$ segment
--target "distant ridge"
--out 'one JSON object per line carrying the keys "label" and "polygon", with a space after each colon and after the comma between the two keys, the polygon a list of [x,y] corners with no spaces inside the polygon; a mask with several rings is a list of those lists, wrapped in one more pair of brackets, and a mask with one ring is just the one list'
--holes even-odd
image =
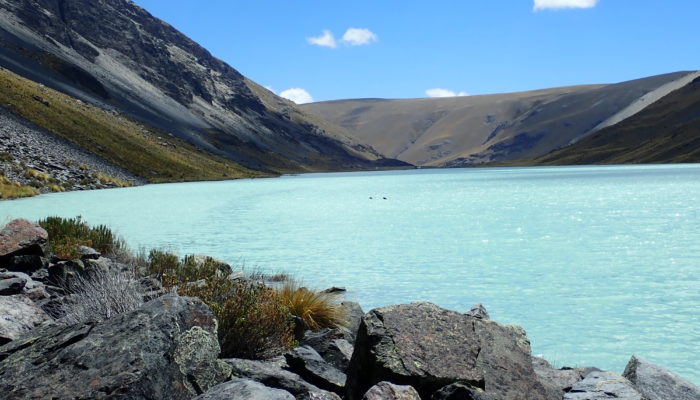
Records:
{"label": "distant ridge", "polygon": [[357,141],[369,144],[387,156],[421,166],[446,167],[459,167],[495,163],[505,163],[531,159],[565,147],[606,126],[615,124],[642,110],[644,101],[650,103],[691,81],[695,72],[677,72],[614,84],[573,86],[514,93],[460,97],[387,100],[377,99],[340,100],[302,105],[304,109],[347,130]]}
{"label": "distant ridge", "polygon": [[528,163],[538,165],[595,164],[660,163],[693,163],[700,162],[700,77],[696,77],[693,81],[663,97],[635,115],[617,124],[601,130],[596,133],[581,140],[573,145],[538,158]]}

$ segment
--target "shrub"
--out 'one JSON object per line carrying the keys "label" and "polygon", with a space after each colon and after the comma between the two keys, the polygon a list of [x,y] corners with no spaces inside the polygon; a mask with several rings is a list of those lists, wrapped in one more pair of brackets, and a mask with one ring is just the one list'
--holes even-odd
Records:
{"label": "shrub", "polygon": [[345,309],[339,306],[336,302],[337,298],[335,294],[314,291],[304,287],[300,287],[296,282],[291,281],[287,281],[282,287],[277,290],[280,298],[291,314],[304,320],[307,328],[316,331],[325,328],[333,328],[347,325],[347,315]]}
{"label": "shrub", "polygon": [[209,278],[204,284],[192,284],[181,287],[178,291],[181,295],[198,297],[210,306],[218,321],[218,333],[222,357],[261,359],[273,357],[292,347],[293,341],[292,325],[288,309],[284,306],[275,290],[264,285],[247,281],[234,281],[224,277]]}
{"label": "shrub", "polygon": [[219,263],[211,258],[199,263],[194,256],[186,256],[180,261],[176,255],[158,250],[152,250],[149,255],[148,273],[160,278],[166,288],[176,288],[179,295],[197,297],[210,306],[219,324],[218,333],[223,357],[250,358],[254,359],[267,358],[280,354],[283,350],[291,347],[293,340],[291,315],[275,290],[255,282],[231,280],[220,272]]}
{"label": "shrub", "polygon": [[142,305],[146,291],[130,270],[119,270],[104,268],[93,268],[66,281],[61,285],[69,296],[61,305],[61,322],[68,324],[74,324],[86,322],[99,322],[119,314],[135,310]]}
{"label": "shrub", "polygon": [[99,225],[91,227],[79,217],[74,218],[48,217],[38,222],[47,232],[49,236],[48,248],[51,253],[61,258],[68,259],[77,258],[79,255],[76,250],[77,246],[82,245],[89,246],[102,253],[109,253],[126,248],[124,240],[115,235],[110,229],[103,225]]}

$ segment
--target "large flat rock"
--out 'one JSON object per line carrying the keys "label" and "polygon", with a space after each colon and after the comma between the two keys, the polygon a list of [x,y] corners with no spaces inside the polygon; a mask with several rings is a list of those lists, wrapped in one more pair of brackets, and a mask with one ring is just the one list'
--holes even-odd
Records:
{"label": "large flat rock", "polygon": [[564,395],[563,400],[602,400],[607,399],[630,400],[648,400],[633,385],[630,381],[618,374],[613,372],[599,371],[593,371],[582,380],[573,385],[571,389]]}
{"label": "large flat rock", "polygon": [[547,399],[546,391],[533,371],[529,342],[523,330],[519,327],[509,326],[444,309],[430,303],[423,302],[385,307],[372,310],[363,317],[348,374],[346,395],[349,400],[359,399],[372,386],[382,381],[414,387],[422,398],[430,398],[435,391],[454,382],[462,382],[506,400],[526,398],[532,400]]}
{"label": "large flat rock", "polygon": [[48,315],[32,301],[23,295],[13,295],[11,296],[0,296],[0,345],[13,341],[45,321],[50,319]]}

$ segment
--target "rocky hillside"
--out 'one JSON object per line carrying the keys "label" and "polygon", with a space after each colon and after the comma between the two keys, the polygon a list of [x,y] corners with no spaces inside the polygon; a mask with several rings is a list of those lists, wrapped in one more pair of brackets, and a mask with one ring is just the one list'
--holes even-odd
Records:
{"label": "rocky hillside", "polygon": [[[298,342],[266,359],[224,358],[223,338],[231,343],[245,342],[248,338],[220,332],[230,327],[203,301],[194,297],[183,297],[162,288],[167,274],[138,277],[128,273],[130,266],[84,246],[77,247],[76,259],[63,259],[47,251],[54,246],[46,230],[28,220],[14,220],[0,230],[0,399],[87,399],[310,400],[446,400],[463,399],[486,400],[580,400],[592,399],[647,400],[699,400],[700,388],[672,372],[633,355],[622,374],[592,367],[554,368],[546,360],[531,356],[530,341],[522,328],[494,322],[480,303],[464,314],[423,302],[382,307],[363,313],[358,303],[344,302],[336,306],[348,311],[345,325],[312,331],[295,321]],[[216,261],[215,272],[221,282],[228,280],[246,288],[265,288],[265,283],[232,271],[230,266]],[[215,260],[205,257],[191,265],[193,274],[207,268],[206,264]],[[255,305],[239,300],[228,307],[255,310]],[[247,314],[263,326],[271,314]],[[191,281],[192,286],[207,286],[207,281]],[[73,285],[69,282],[96,282],[92,285]],[[281,323],[292,324],[286,317]]]}
{"label": "rocky hillside", "polygon": [[665,163],[671,162],[678,163],[700,162],[700,76],[686,86],[669,94],[632,117],[583,139],[571,146],[548,154],[533,161],[532,164],[550,165],[579,164]]}
{"label": "rocky hillside", "polygon": [[456,167],[533,158],[566,146],[586,136],[626,119],[672,91],[689,83],[699,73],[679,72],[610,85],[592,85],[558,88],[526,92],[464,97],[391,100],[377,99],[342,100],[304,105],[304,109],[346,129],[359,141],[367,143],[388,156],[421,166]]}
{"label": "rocky hillside", "polygon": [[249,80],[178,31],[128,0],[0,0],[0,65],[34,81],[68,94],[84,102],[134,118],[150,128],[174,135],[207,151],[227,158],[253,170],[272,172],[332,170],[362,168],[398,164],[385,161],[369,147],[358,145],[339,130],[307,115],[292,103],[278,97]]}

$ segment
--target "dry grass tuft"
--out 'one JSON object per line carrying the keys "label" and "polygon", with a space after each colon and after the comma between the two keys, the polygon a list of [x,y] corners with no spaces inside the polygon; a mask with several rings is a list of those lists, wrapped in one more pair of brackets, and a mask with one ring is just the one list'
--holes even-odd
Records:
{"label": "dry grass tuft", "polygon": [[346,311],[337,304],[337,296],[334,294],[314,291],[304,287],[300,287],[296,282],[291,281],[287,281],[281,288],[277,289],[279,295],[282,302],[289,310],[291,314],[303,319],[308,329],[315,331],[325,328],[333,328],[347,325],[347,316]]}

